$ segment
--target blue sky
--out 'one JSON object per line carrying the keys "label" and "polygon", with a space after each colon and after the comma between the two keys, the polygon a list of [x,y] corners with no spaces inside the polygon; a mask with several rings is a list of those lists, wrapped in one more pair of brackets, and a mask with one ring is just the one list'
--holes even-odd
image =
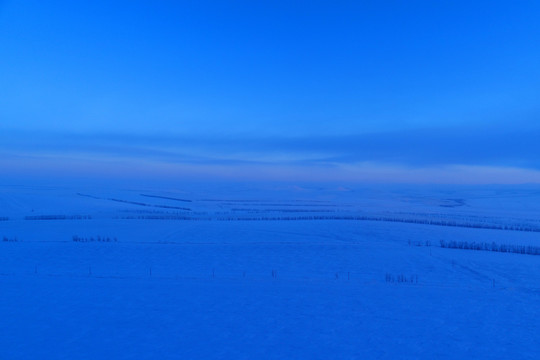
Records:
{"label": "blue sky", "polygon": [[533,1],[437,1],[367,1],[333,2],[303,1],[244,2],[240,1],[87,1],[0,1],[0,169],[1,173],[112,176],[146,173],[149,177],[173,178],[177,177],[290,180],[338,180],[380,182],[505,183],[540,182],[540,102],[540,45],[540,3]]}

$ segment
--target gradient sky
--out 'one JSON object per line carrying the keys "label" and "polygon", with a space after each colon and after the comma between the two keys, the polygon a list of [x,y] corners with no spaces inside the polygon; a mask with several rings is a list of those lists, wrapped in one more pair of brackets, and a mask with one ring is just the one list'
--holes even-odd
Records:
{"label": "gradient sky", "polygon": [[136,174],[159,178],[223,178],[234,179],[448,183],[540,183],[540,2],[536,1],[162,1],[0,1],[0,174],[38,175],[129,176]]}

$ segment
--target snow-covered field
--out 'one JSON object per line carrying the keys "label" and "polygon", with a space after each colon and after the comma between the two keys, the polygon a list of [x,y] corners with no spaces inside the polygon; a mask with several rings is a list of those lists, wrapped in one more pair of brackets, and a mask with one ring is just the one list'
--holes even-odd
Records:
{"label": "snow-covered field", "polygon": [[[473,359],[540,359],[540,256],[530,254],[540,247],[540,188],[536,187],[365,187],[258,185],[230,185],[154,188],[74,186],[0,186],[0,359]],[[471,249],[480,242],[506,252]],[[467,249],[440,247],[458,241]]]}

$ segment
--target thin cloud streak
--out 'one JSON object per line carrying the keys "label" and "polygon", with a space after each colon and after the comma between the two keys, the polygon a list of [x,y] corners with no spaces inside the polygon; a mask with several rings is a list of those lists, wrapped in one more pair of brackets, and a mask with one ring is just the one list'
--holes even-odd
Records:
{"label": "thin cloud streak", "polygon": [[274,181],[345,182],[423,184],[517,184],[540,183],[540,171],[513,167],[504,167],[453,165],[438,167],[416,167],[394,166],[377,163],[337,164],[315,164],[311,165],[246,163],[202,163],[162,162],[142,160],[133,158],[104,158],[42,156],[0,157],[0,174],[14,176],[51,179],[56,177],[64,179],[68,178],[114,180],[178,181],[185,180],[207,180]]}
{"label": "thin cloud streak", "polygon": [[36,174],[60,174],[77,176],[183,178],[220,178],[250,180],[338,181],[421,183],[540,183],[540,161],[536,155],[540,153],[540,129],[504,131],[495,128],[479,130],[463,128],[447,130],[435,129],[324,137],[262,137],[258,138],[236,137],[225,138],[112,134],[74,134],[18,132],[14,133],[4,132],[0,137],[0,163],[3,173]]}
{"label": "thin cloud streak", "polygon": [[111,157],[142,159],[159,162],[203,164],[261,163],[307,165],[339,164],[343,165],[370,162],[413,167],[439,167],[460,164],[472,166],[513,167],[540,169],[540,129],[533,128],[508,130],[504,129],[487,129],[456,128],[452,129],[431,129],[374,133],[344,136],[292,137],[236,137],[220,138],[185,136],[150,136],[118,134],[91,135],[22,133],[14,134],[7,132],[0,136],[0,149],[3,153],[63,155],[67,153],[73,156],[82,155],[105,159]]}

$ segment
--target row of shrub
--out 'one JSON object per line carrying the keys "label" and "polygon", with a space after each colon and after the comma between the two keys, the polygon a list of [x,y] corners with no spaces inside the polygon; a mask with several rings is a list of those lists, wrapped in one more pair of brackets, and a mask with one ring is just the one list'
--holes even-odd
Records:
{"label": "row of shrub", "polygon": [[451,241],[441,240],[440,244],[442,248],[449,248],[470,250],[499,252],[510,253],[524,254],[531,255],[540,255],[540,247],[528,245],[528,246],[523,245],[503,244],[498,244],[494,242],[490,243],[484,242]]}
{"label": "row of shrub", "polygon": [[38,215],[34,216],[25,216],[24,220],[84,220],[91,219],[93,218],[89,215]]}
{"label": "row of shrub", "polygon": [[2,241],[5,242],[16,242],[19,240],[15,237],[11,238],[9,238],[5,236],[3,236]]}
{"label": "row of shrub", "polygon": [[98,237],[83,237],[75,235],[71,239],[75,242],[117,242],[117,238],[115,236],[114,238],[97,236]]}
{"label": "row of shrub", "polygon": [[232,208],[231,211],[236,212],[260,213],[334,213],[339,211],[334,210],[322,209],[266,209],[244,208]]}
{"label": "row of shrub", "polygon": [[209,218],[202,218],[185,216],[177,215],[139,215],[135,216],[133,215],[130,215],[126,216],[122,216],[116,217],[116,219],[135,220],[182,220],[189,221],[208,220],[212,220]]}
{"label": "row of shrub", "polygon": [[[143,219],[152,220],[174,220],[197,221],[208,221],[212,220],[221,221],[291,221],[314,220],[342,220],[365,221],[395,222],[442,226],[500,230],[522,231],[529,232],[540,232],[540,228],[530,225],[522,225],[518,226],[510,225],[499,225],[495,224],[462,222],[450,220],[418,219],[397,218],[393,217],[357,216],[328,215],[312,216],[220,216],[216,218],[207,217],[168,215],[141,215],[137,216],[122,216],[117,218],[124,219],[135,219],[139,220]],[[229,213],[214,213],[224,215]],[[196,214],[200,216],[205,214]]]}
{"label": "row of shrub", "polygon": [[414,275],[407,276],[403,274],[394,275],[386,272],[385,277],[385,281],[388,283],[402,283],[417,284],[418,282],[418,275],[414,274]]}
{"label": "row of shrub", "polygon": [[419,224],[455,227],[502,230],[522,231],[531,232],[540,232],[540,228],[532,225],[505,225],[482,223],[473,223],[464,221],[429,219],[422,219],[400,218],[385,216],[335,216],[330,215],[326,216],[299,216],[295,217],[285,216],[257,217],[228,217],[218,218],[218,220],[226,221],[243,220],[248,221],[265,220],[269,221],[276,220],[346,220],[369,221],[393,222]]}
{"label": "row of shrub", "polygon": [[431,241],[428,240],[424,241],[411,241],[409,238],[408,243],[408,245],[411,246],[415,246],[420,247],[424,246],[429,247],[431,246]]}

